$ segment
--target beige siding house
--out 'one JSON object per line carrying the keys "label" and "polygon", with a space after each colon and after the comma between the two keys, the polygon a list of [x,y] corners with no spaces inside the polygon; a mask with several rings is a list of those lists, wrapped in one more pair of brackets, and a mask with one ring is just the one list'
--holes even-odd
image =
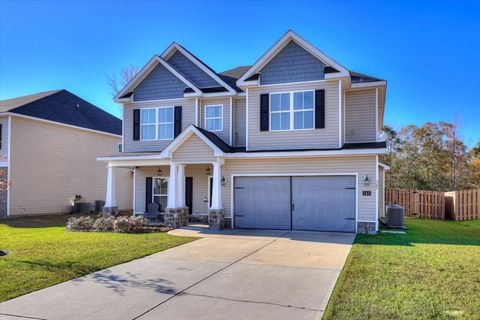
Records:
{"label": "beige siding house", "polygon": [[[71,212],[76,195],[82,196],[78,202],[89,203],[105,199],[107,165],[96,161],[96,157],[107,152],[113,155],[119,154],[119,144],[121,144],[121,121],[65,90],[57,90],[14,99],[1,101],[0,123],[2,127],[2,138],[0,150],[3,158],[2,167],[7,173],[4,177],[4,182],[8,187],[1,192],[5,199],[0,216],[40,215],[45,214],[62,214]],[[132,210],[132,185],[133,174],[128,168],[118,171],[117,182],[118,207],[124,210]],[[84,205],[84,211],[88,205]],[[87,119],[97,119],[92,121]]]}
{"label": "beige siding house", "polygon": [[[287,31],[254,65],[238,67],[218,74],[180,45],[173,43],[160,55],[155,55],[114,99],[124,107],[124,153],[116,156],[101,156],[98,160],[109,165],[107,192],[107,206],[120,200],[113,184],[117,171],[127,168],[134,170],[134,214],[153,216],[177,228],[192,221],[206,221],[211,228],[247,228],[351,232],[378,231],[378,217],[383,215],[383,202],[385,166],[379,163],[378,156],[385,152],[385,142],[378,139],[382,125],[387,81],[348,70],[292,31]],[[151,212],[152,203],[158,204],[158,210]]]}

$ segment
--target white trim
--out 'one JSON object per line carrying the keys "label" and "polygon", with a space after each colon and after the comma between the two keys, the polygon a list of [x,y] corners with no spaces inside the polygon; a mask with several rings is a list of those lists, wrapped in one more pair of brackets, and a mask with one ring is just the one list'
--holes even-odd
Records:
{"label": "white trim", "polygon": [[250,150],[249,149],[249,111],[249,95],[248,93],[249,89],[247,86],[246,91],[246,129],[246,144],[245,142],[246,151]]}
{"label": "white trim", "polygon": [[[204,117],[204,128],[209,131],[214,132],[219,132],[223,131],[224,127],[223,123],[224,119],[224,105],[222,104],[212,104],[208,105],[204,105],[203,111]],[[210,107],[221,107],[221,117],[212,117],[207,119],[207,111],[205,110]],[[221,121],[221,128],[216,130],[212,130],[207,128],[207,120],[218,120],[220,119]]]}
{"label": "white trim", "polygon": [[338,86],[339,94],[338,92],[339,106],[339,120],[338,124],[339,128],[339,148],[343,147],[342,146],[342,82],[340,79],[338,82]]}
{"label": "white trim", "polygon": [[232,137],[233,133],[233,97],[230,97],[230,111],[229,124],[230,128],[229,133],[229,137],[230,145],[233,145]]}
{"label": "white trim", "polygon": [[112,160],[108,161],[108,165],[112,167],[131,168],[149,166],[159,166],[166,165],[170,164],[168,159],[163,159],[161,160]]}
{"label": "white trim", "polygon": [[237,85],[243,85],[245,80],[264,66],[277,54],[292,40],[302,47],[318,59],[323,62],[327,65],[331,66],[340,71],[338,75],[348,76],[349,74],[347,69],[329,57],[317,48],[312,45],[297,34],[291,30],[289,30],[250,68],[241,78],[237,80]]}
{"label": "white trim", "polygon": [[385,217],[385,209],[386,211],[385,202],[386,195],[385,190],[386,190],[385,181],[386,170],[384,166],[383,177],[383,183],[382,194],[383,192],[382,199],[382,209],[383,217]]}
{"label": "white trim", "polygon": [[165,148],[160,154],[160,159],[171,158],[173,152],[185,141],[193,134],[195,134],[214,151],[214,156],[223,156],[224,154],[222,150],[220,149],[212,142],[207,138],[193,125],[190,125]]}
{"label": "white trim", "polygon": [[343,105],[342,107],[344,112],[343,113],[343,120],[342,118],[343,126],[343,138],[342,142],[345,143],[346,141],[346,112],[347,114],[346,107],[346,92],[344,89],[343,94]]}
{"label": "white trim", "polygon": [[91,129],[86,128],[67,124],[55,121],[48,120],[40,118],[23,115],[11,112],[7,112],[3,113],[0,113],[0,115],[5,115],[28,119],[30,120],[34,120],[51,124],[53,124],[61,126],[82,130],[90,132],[102,134],[114,137],[121,138],[121,135],[114,134],[102,131]]}
{"label": "white trim", "polygon": [[230,217],[232,221],[231,225],[234,230],[235,226],[235,217],[234,210],[235,212],[234,203],[234,187],[235,177],[263,177],[261,176],[269,177],[269,176],[273,177],[294,176],[292,177],[301,176],[355,176],[356,185],[355,202],[355,233],[357,233],[358,212],[359,210],[358,201],[359,195],[358,182],[358,178],[359,172],[355,173],[247,173],[231,174],[231,187],[230,185],[231,196]]}
{"label": "white trim", "polygon": [[390,166],[387,165],[380,162],[378,162],[378,165],[383,168],[384,168],[385,171],[389,171],[390,170]]}
{"label": "white trim", "polygon": [[378,110],[379,106],[378,101],[379,96],[378,95],[378,88],[375,88],[375,130],[376,136],[375,141],[377,141],[379,140],[379,136],[378,119]]}
{"label": "white trim", "polygon": [[8,139],[7,143],[8,147],[7,154],[8,159],[7,160],[8,165],[7,178],[7,216],[11,215],[10,209],[11,211],[11,173],[12,169],[11,162],[12,164],[11,158],[11,154],[12,154],[11,150],[12,130],[12,118],[10,115],[8,118]]}
{"label": "white trim", "polygon": [[117,156],[103,156],[97,157],[97,161],[112,161],[133,160],[161,160],[160,153],[159,154],[151,155],[131,155],[129,156],[125,155]]}
{"label": "white trim", "polygon": [[373,87],[386,86],[386,81],[382,80],[384,81],[375,81],[367,82],[353,83],[351,84],[351,88],[358,88]]}
{"label": "white trim", "polygon": [[121,139],[122,147],[121,152],[123,152],[125,144],[124,140],[125,134],[125,127],[124,129],[125,121],[124,122],[125,114],[125,110],[126,109],[122,108],[122,135]]}
{"label": "white trim", "polygon": [[199,98],[195,98],[195,125],[198,126],[199,124]]}
{"label": "white trim", "polygon": [[138,169],[134,168],[133,171],[133,178],[132,193],[133,191],[132,198],[132,209],[134,216],[136,212],[136,170]]}
{"label": "white trim", "polygon": [[218,83],[224,87],[231,93],[236,93],[236,91],[221,79],[218,75],[208,68],[201,62],[195,57],[187,51],[180,45],[174,42],[161,54],[161,58],[166,60],[172,55],[173,49],[176,49],[196,65],[203,71],[212,78]]}
{"label": "white trim", "polygon": [[225,153],[224,156],[226,158],[294,158],[298,157],[319,156],[342,156],[347,155],[351,156],[358,155],[376,155],[385,153],[385,149],[380,148],[378,149],[359,149],[345,150],[347,149],[339,150],[332,150],[324,151],[320,150],[316,151],[293,151],[271,152],[266,151],[264,152],[247,152]]}
{"label": "white trim", "polygon": [[[273,132],[298,131],[308,131],[315,130],[315,90],[298,90],[296,91],[274,92],[269,93],[269,132]],[[294,110],[294,93],[304,93],[306,92],[312,92],[312,108],[308,109]],[[295,112],[307,112],[309,111],[313,111],[312,122],[312,128],[307,128],[295,129],[294,126]],[[289,129],[284,129],[274,130],[271,128],[271,124],[272,114],[279,113],[286,113],[288,112],[290,116],[289,123]],[[289,94],[289,110],[272,111],[272,95],[278,95]]]}
{"label": "white trim", "polygon": [[129,91],[135,89],[144,79],[159,63],[163,66],[174,75],[188,86],[194,90],[200,96],[202,93],[196,86],[177,71],[158,55],[154,55],[147,63],[125,86],[122,90],[115,95],[114,100],[116,102],[121,102],[125,99],[118,100],[118,98],[124,95]]}
{"label": "white trim", "polygon": [[257,86],[261,88],[266,87],[266,88],[273,87],[282,87],[294,85],[311,84],[321,84],[326,82],[330,80],[321,79],[323,80],[315,80],[305,81],[291,82],[285,83],[267,84],[259,85]]}
{"label": "white trim", "polygon": [[[175,107],[173,106],[161,106],[159,107],[148,107],[140,108],[140,141],[170,141],[174,139],[175,115]],[[155,138],[153,139],[142,139],[142,125],[155,125]],[[172,121],[170,122],[164,122],[160,123],[158,119],[160,109],[168,109],[166,108],[172,109]],[[164,138],[160,139],[159,136],[159,131],[160,125],[169,125],[167,124],[172,124],[172,137],[170,138]],[[145,110],[155,110],[155,118],[153,123],[142,124],[142,111],[144,111]]]}

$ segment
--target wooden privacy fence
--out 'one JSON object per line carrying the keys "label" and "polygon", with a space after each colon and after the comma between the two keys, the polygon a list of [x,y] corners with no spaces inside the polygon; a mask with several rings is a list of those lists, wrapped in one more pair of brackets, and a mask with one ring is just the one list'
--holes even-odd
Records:
{"label": "wooden privacy fence", "polygon": [[445,194],[441,192],[419,190],[399,189],[386,189],[386,205],[395,204],[395,203],[405,208],[405,215],[412,217],[414,216],[426,219],[445,219]]}
{"label": "wooden privacy fence", "polygon": [[455,220],[469,220],[480,219],[480,189],[469,189],[471,190],[454,191],[445,193],[446,197],[447,205],[447,218]]}

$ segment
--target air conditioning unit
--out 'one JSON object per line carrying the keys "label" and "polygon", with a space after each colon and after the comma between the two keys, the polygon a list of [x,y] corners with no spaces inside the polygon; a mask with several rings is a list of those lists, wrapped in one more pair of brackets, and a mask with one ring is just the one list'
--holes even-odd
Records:
{"label": "air conditioning unit", "polygon": [[387,226],[391,228],[394,228],[405,229],[404,222],[405,209],[402,207],[396,204],[387,207],[387,212],[386,216],[387,220]]}

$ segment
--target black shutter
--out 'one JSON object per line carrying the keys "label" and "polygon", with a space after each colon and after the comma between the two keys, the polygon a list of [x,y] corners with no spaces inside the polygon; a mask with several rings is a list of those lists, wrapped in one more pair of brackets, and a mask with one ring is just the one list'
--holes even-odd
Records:
{"label": "black shutter", "polygon": [[182,129],[182,107],[180,106],[175,106],[174,111],[174,138],[175,138],[181,133]]}
{"label": "black shutter", "polygon": [[2,147],[2,124],[0,124],[0,150]]}
{"label": "black shutter", "polygon": [[133,140],[140,140],[140,109],[134,109],[133,112]]}
{"label": "black shutter", "polygon": [[269,131],[269,94],[261,94],[260,97],[260,131]]}
{"label": "black shutter", "polygon": [[145,212],[147,212],[148,208],[148,204],[152,202],[152,192],[153,182],[152,177],[147,177],[146,180],[145,204]]}
{"label": "black shutter", "polygon": [[315,128],[325,128],[325,90],[316,90],[315,93]]}

